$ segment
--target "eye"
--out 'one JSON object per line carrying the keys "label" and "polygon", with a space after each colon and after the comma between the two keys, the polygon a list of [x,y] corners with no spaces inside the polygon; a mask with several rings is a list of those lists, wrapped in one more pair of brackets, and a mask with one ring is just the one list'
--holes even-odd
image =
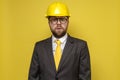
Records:
{"label": "eye", "polygon": [[57,21],[59,19],[56,18],[54,18],[50,20],[54,21]]}
{"label": "eye", "polygon": [[68,20],[65,18],[60,18],[61,23],[62,22],[66,22]]}

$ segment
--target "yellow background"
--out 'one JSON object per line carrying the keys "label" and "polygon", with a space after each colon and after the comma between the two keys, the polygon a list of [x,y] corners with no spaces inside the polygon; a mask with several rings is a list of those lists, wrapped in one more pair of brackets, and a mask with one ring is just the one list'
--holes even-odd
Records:
{"label": "yellow background", "polygon": [[[119,0],[63,0],[60,2],[63,2],[68,5],[71,13],[70,22],[68,31],[70,35],[86,40],[88,43],[91,58],[92,80],[120,80],[120,42],[119,44],[120,38],[119,39],[120,35],[119,29],[120,25],[120,15]],[[0,0],[0,80],[27,80],[29,67],[32,54],[35,42],[46,38],[50,36],[51,34],[47,21],[47,20],[44,16],[48,5],[53,2],[55,1],[59,1],[61,0]]]}

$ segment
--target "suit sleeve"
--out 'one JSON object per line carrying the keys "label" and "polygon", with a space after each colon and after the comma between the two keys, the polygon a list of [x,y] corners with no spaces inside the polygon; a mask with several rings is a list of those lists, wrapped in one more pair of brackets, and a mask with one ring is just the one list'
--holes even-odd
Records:
{"label": "suit sleeve", "polygon": [[29,71],[28,80],[40,80],[39,76],[40,72],[39,67],[39,63],[37,49],[37,45],[35,45],[35,46],[32,57]]}
{"label": "suit sleeve", "polygon": [[90,57],[87,44],[86,41],[82,48],[80,55],[80,60],[79,73],[79,80],[91,80],[91,72],[90,61]]}

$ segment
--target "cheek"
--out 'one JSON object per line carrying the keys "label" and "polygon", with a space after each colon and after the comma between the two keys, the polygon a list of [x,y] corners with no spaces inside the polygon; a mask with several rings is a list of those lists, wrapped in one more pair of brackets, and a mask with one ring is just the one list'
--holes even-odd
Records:
{"label": "cheek", "polygon": [[61,26],[65,29],[67,29],[68,25],[66,24]]}
{"label": "cheek", "polygon": [[55,25],[49,24],[49,26],[53,31],[55,29]]}

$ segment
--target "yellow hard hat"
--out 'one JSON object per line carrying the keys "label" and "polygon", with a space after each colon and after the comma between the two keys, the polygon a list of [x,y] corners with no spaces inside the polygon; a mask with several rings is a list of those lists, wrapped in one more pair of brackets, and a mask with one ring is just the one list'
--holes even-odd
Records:
{"label": "yellow hard hat", "polygon": [[52,3],[51,5],[49,5],[45,16],[47,17],[50,16],[70,16],[69,10],[68,9],[66,5],[60,2],[56,2]]}

